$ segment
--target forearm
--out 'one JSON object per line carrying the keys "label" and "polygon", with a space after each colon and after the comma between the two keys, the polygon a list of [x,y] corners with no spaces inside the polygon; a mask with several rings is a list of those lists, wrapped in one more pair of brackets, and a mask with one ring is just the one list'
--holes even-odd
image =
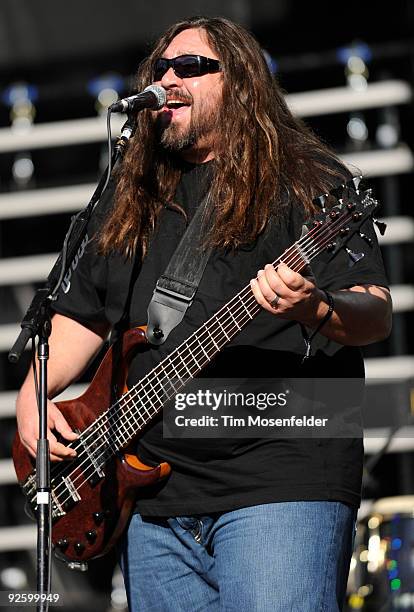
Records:
{"label": "forearm", "polygon": [[[334,311],[328,321],[324,324],[319,333],[343,345],[350,345],[361,346],[382,340],[388,336],[391,330],[391,322],[392,308],[390,295],[387,289],[376,286],[356,286],[349,289],[334,292],[330,292],[334,300]],[[300,322],[311,329],[315,329],[328,311],[328,305],[323,291],[316,289],[314,299],[314,307],[309,309]]]}
{"label": "forearm", "polygon": [[[107,332],[104,326],[97,327],[93,330],[87,328],[73,320],[58,314],[52,318],[52,331],[49,341],[48,380],[48,397],[53,398],[74,381],[79,378],[102,345]],[[19,392],[19,399],[34,395],[33,371],[31,368]]]}
{"label": "forearm", "polygon": [[[363,346],[386,338],[391,330],[392,304],[389,292],[386,288],[374,285],[361,285],[330,293],[334,299],[334,310],[331,317],[324,323],[318,332],[343,345]],[[269,263],[264,269],[258,271],[257,278],[251,280],[251,289],[257,301],[264,309],[278,317],[298,322],[311,329],[318,329],[329,309],[326,294],[317,287],[315,279],[311,276],[305,277],[289,268],[286,264],[280,264],[277,270]]]}

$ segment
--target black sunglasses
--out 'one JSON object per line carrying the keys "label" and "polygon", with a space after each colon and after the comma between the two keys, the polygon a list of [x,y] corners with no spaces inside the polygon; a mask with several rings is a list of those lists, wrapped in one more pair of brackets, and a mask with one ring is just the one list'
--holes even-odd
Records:
{"label": "black sunglasses", "polygon": [[171,59],[163,58],[157,59],[154,65],[153,76],[154,81],[160,81],[166,72],[172,67],[175,74],[181,78],[188,78],[221,71],[220,62],[217,60],[198,55],[182,55]]}

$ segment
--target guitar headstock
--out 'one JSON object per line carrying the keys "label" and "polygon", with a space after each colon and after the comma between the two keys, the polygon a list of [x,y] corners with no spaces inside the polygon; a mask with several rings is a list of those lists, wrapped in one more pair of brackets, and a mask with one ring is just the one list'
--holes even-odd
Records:
{"label": "guitar headstock", "polygon": [[[362,177],[358,176],[345,183],[334,188],[329,192],[316,197],[313,202],[322,211],[305,224],[308,229],[307,238],[311,239],[318,252],[326,250],[334,256],[342,247],[346,248],[352,264],[363,257],[364,253],[354,253],[345,247],[346,243],[352,235],[358,232],[360,236],[368,245],[372,246],[372,239],[360,230],[363,223],[370,217],[383,235],[386,225],[378,221],[374,216],[375,211],[379,205],[378,201],[373,197],[371,189],[361,189],[361,181]],[[314,255],[311,249],[308,255]]]}

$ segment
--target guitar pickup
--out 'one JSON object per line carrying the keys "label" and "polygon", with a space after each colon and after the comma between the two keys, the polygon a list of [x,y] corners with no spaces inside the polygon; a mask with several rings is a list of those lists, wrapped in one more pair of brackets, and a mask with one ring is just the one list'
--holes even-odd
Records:
{"label": "guitar pickup", "polygon": [[81,498],[70,478],[67,476],[68,477],[63,477],[62,480],[66,486],[69,493],[73,501],[76,502],[81,501]]}

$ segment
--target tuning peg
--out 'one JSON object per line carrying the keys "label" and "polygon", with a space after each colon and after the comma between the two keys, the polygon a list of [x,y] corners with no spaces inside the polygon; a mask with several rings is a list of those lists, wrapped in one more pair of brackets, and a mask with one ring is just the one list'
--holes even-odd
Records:
{"label": "tuning peg", "polygon": [[326,210],[325,204],[329,195],[329,194],[325,193],[327,194],[323,194],[314,198],[313,197],[313,201],[314,205],[319,207],[324,213]]}
{"label": "tuning peg", "polygon": [[378,221],[377,219],[373,217],[373,221],[377,227],[381,235],[383,236],[385,232],[387,225],[386,223]]}
{"label": "tuning peg", "polygon": [[336,246],[336,242],[331,242],[327,244],[326,249],[327,251],[331,252],[335,250]]}
{"label": "tuning peg", "polygon": [[352,266],[364,257],[364,253],[355,253],[350,249],[347,246],[346,249],[345,249],[350,259],[349,261],[349,265],[350,267]]}
{"label": "tuning peg", "polygon": [[363,177],[361,176],[363,175],[359,175],[352,178],[350,182],[352,182],[356,191],[358,192],[359,185]]}
{"label": "tuning peg", "polygon": [[372,246],[372,242],[373,242],[371,238],[362,232],[359,232],[359,236],[363,239],[371,246]]}

